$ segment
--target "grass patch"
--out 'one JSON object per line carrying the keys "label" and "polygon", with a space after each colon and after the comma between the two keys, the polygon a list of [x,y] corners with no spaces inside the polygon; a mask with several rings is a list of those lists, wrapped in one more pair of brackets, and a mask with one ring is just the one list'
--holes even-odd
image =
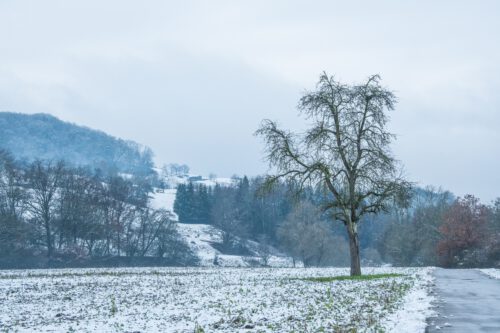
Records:
{"label": "grass patch", "polygon": [[404,276],[403,274],[391,273],[387,274],[372,274],[356,276],[344,276],[322,277],[316,277],[302,278],[301,280],[309,281],[314,282],[328,282],[348,280],[356,280],[354,281],[360,280],[362,281],[367,280],[371,280],[385,278],[389,278],[400,277]]}
{"label": "grass patch", "polygon": [[[200,275],[204,273],[200,272],[181,272],[159,271],[155,270],[149,271],[113,271],[114,268],[106,268],[110,270],[103,271],[99,271],[77,272],[75,268],[75,271],[63,272],[57,272],[57,269],[54,269],[54,272],[45,273],[39,272],[29,272],[25,274],[8,274],[0,275],[0,280],[16,279],[39,278],[53,278],[76,277],[90,277],[109,276],[113,277],[130,276],[147,276],[149,275],[175,277],[173,276],[179,276]],[[115,267],[114,269],[118,269],[121,267]],[[49,268],[44,270],[53,270]]]}

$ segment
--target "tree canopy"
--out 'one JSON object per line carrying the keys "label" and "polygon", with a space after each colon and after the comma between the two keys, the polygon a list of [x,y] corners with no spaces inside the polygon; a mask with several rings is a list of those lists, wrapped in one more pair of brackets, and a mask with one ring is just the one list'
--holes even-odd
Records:
{"label": "tree canopy", "polygon": [[276,122],[264,119],[256,134],[264,138],[266,146],[266,158],[277,173],[268,177],[268,185],[279,179],[285,178],[298,184],[301,189],[306,183],[319,186],[330,192],[333,198],[323,207],[330,212],[333,219],[343,221],[350,237],[351,275],[361,275],[357,229],[357,224],[363,215],[387,210],[392,200],[407,198],[411,184],[404,179],[401,166],[392,154],[390,147],[394,135],[387,131],[388,111],[393,110],[397,99],[393,92],[381,86],[379,75],[373,75],[363,84],[349,85],[338,82],[333,77],[323,73],[320,78],[315,91],[306,92],[300,100],[298,107],[301,113],[311,125],[303,134],[297,134],[279,128]]}

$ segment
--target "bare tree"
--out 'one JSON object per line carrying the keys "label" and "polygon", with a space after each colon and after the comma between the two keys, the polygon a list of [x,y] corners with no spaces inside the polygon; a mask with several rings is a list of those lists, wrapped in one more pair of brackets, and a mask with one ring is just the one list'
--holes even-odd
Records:
{"label": "bare tree", "polygon": [[51,258],[53,251],[53,233],[54,215],[56,208],[58,190],[64,170],[64,164],[60,162],[54,165],[50,163],[45,164],[40,161],[35,161],[31,166],[28,172],[28,185],[31,189],[30,194],[30,200],[28,200],[28,206],[30,211],[37,221],[41,223],[45,231],[45,238],[47,249],[47,256]]}
{"label": "bare tree", "polygon": [[21,186],[23,174],[16,166],[14,159],[10,153],[0,149],[0,211],[4,214],[8,215],[17,219],[21,218],[25,210],[26,193]]}
{"label": "bare tree", "polygon": [[26,192],[21,186],[23,174],[16,167],[13,157],[7,152],[0,149],[0,256],[14,252],[18,249],[22,248],[25,242],[31,233],[29,227],[24,221],[23,216],[25,212]]}
{"label": "bare tree", "polygon": [[385,129],[388,120],[387,111],[393,109],[396,99],[393,93],[380,85],[379,75],[371,76],[363,85],[344,85],[324,73],[320,77],[316,91],[308,92],[299,101],[299,110],[312,125],[302,136],[279,128],[276,123],[265,119],[256,133],[264,138],[267,149],[267,158],[271,166],[276,168],[277,174],[269,177],[267,183],[271,185],[282,177],[298,183],[300,188],[307,183],[314,183],[322,187],[334,197],[324,207],[330,211],[334,220],[343,221],[349,236],[351,264],[351,275],[361,275],[358,232],[358,223],[363,215],[388,209],[389,198],[402,198],[401,194],[408,194],[410,185],[402,176],[398,163],[393,157],[389,147],[394,136]]}
{"label": "bare tree", "polygon": [[387,224],[384,232],[380,239],[378,247],[389,261],[395,265],[404,266],[434,266],[439,264],[435,251],[438,243],[441,239],[441,234],[439,227],[443,222],[444,216],[452,202],[452,196],[449,192],[431,187],[415,191],[413,198],[411,207],[403,209],[395,209],[389,214],[382,216],[383,219]]}
{"label": "bare tree", "polygon": [[217,199],[211,212],[211,217],[213,224],[221,230],[222,244],[225,250],[230,250],[234,245],[235,238],[239,235],[243,235],[245,232],[244,226],[238,215],[236,200],[233,191],[229,188],[222,188],[220,187],[216,189],[216,195]]}
{"label": "bare tree", "polygon": [[131,203],[132,199],[133,187],[132,182],[119,176],[113,176],[109,178],[105,194],[106,198],[107,220],[107,224],[106,228],[108,233],[107,238],[107,247],[106,251],[109,255],[110,242],[114,237],[114,246],[119,257],[121,255],[123,238],[127,226],[133,221],[135,212],[134,211],[135,207]]}
{"label": "bare tree", "polygon": [[312,266],[322,266],[340,263],[337,259],[339,253],[344,254],[342,250],[343,246],[346,242],[338,237],[335,237],[333,233],[328,227],[325,221],[321,220],[320,214],[320,210],[309,202],[305,201],[299,203],[278,228],[277,232],[280,240],[285,249],[292,257],[295,265],[295,259],[300,259],[305,267]]}
{"label": "bare tree", "polygon": [[481,252],[481,248],[486,244],[489,235],[487,225],[491,212],[487,206],[480,203],[479,199],[471,195],[466,195],[463,199],[458,197],[444,215],[444,222],[439,228],[442,238],[437,246],[437,253],[440,257],[442,265],[446,267],[460,266],[473,267],[481,260],[486,260],[486,256]]}
{"label": "bare tree", "polygon": [[268,237],[264,236],[266,235],[261,235],[259,238],[258,252],[257,252],[262,266],[267,267],[269,266],[269,262],[271,258],[272,254],[272,249],[269,243],[270,243]]}
{"label": "bare tree", "polygon": [[160,233],[172,233],[175,229],[175,225],[170,212],[162,209],[160,210],[155,210],[147,209],[140,212],[138,231],[138,243],[139,255],[143,257],[147,255],[154,244],[159,238],[164,236]]}

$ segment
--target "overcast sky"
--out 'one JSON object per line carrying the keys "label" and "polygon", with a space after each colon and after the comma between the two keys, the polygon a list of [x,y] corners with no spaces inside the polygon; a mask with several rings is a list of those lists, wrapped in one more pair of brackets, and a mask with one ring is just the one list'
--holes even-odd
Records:
{"label": "overcast sky", "polygon": [[173,162],[186,163],[197,173],[225,176],[263,173],[268,169],[262,158],[262,142],[252,135],[263,118],[273,119],[288,127],[299,129],[302,123],[295,108],[304,89],[312,89],[323,70],[348,83],[360,82],[371,74],[381,73],[384,85],[395,91],[399,100],[389,128],[399,136],[393,148],[396,155],[405,165],[409,178],[423,185],[441,186],[458,194],[473,193],[487,202],[500,195],[500,7],[500,1],[152,1],[38,1],[0,0],[0,110],[27,113],[50,113],[62,119],[91,127],[150,146],[154,150],[158,164]]}

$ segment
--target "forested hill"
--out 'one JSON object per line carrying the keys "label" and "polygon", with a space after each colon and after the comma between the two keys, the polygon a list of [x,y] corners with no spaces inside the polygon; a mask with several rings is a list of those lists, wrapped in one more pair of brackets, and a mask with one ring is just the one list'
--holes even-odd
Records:
{"label": "forested hill", "polygon": [[54,161],[63,160],[67,163],[74,166],[87,166],[93,169],[100,169],[104,172],[119,172],[135,174],[149,174],[153,166],[151,150],[137,143],[116,138],[103,132],[63,121],[53,116],[46,114],[25,114],[6,112],[0,112],[0,148],[8,151],[17,159],[24,162],[30,162],[37,159]]}

